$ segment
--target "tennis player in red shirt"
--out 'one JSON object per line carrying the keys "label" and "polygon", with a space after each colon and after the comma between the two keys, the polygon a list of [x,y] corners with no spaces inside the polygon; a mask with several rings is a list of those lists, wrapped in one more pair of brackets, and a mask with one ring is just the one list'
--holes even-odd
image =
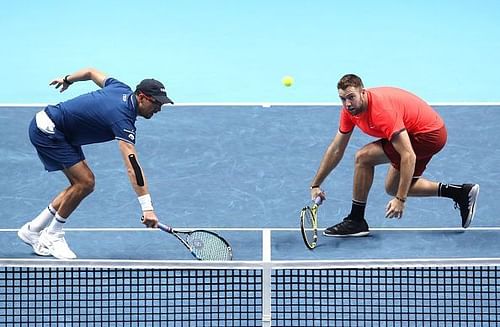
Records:
{"label": "tennis player in red shirt", "polygon": [[421,176],[432,157],[444,147],[447,137],[446,127],[441,117],[424,101],[410,92],[395,87],[382,87],[365,89],[362,81],[357,75],[349,74],[342,77],[337,85],[338,93],[343,105],[341,112],[338,132],[324,154],[317,172],[311,184],[311,196],[314,200],[318,196],[325,197],[320,185],[341,160],[353,131],[356,126],[365,133],[379,139],[357,150],[355,158],[352,207],[350,214],[339,223],[326,229],[323,235],[340,237],[353,236],[364,236],[369,234],[369,227],[364,217],[367,199],[373,180],[375,166],[382,164],[391,163],[385,181],[385,191],[393,197],[386,206],[386,218],[402,218],[408,196],[436,196],[451,198],[460,209],[463,228],[467,228],[473,219],[479,190],[479,184],[445,184],[427,180]]}

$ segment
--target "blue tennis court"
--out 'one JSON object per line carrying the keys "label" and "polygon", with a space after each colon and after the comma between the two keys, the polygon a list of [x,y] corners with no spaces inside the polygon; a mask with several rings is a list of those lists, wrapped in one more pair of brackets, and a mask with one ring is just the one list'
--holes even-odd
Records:
{"label": "blue tennis court", "polygon": [[[484,257],[500,253],[500,245],[496,241],[500,203],[494,199],[499,179],[500,137],[496,130],[500,120],[499,108],[494,106],[442,106],[436,107],[447,123],[449,135],[447,145],[431,162],[426,173],[427,178],[448,183],[474,182],[480,184],[481,190],[476,217],[470,229],[464,232],[460,227],[459,214],[449,199],[433,198],[410,198],[403,220],[384,219],[384,207],[390,197],[384,193],[383,182],[387,167],[378,167],[369,200],[366,218],[373,231],[369,238],[340,240],[321,237],[318,248],[312,252],[305,249],[297,232],[299,209],[308,202],[308,186],[323,154],[337,127],[338,107],[332,106],[202,106],[194,107],[188,106],[165,110],[153,120],[138,120],[138,152],[149,182],[154,204],[161,220],[178,228],[229,229],[220,231],[233,243],[236,260],[260,260],[261,248],[256,244],[262,228],[277,229],[273,234],[273,259],[287,260],[306,259],[375,258],[412,258],[421,256]],[[88,162],[96,176],[96,189],[73,214],[67,224],[67,238],[80,258],[133,259],[184,259],[184,251],[168,236],[142,228],[139,219],[140,209],[134,193],[130,186],[115,142],[84,147]],[[29,249],[17,240],[14,230],[38,213],[67,182],[62,173],[45,173],[27,136],[27,125],[38,108],[1,108],[0,117],[3,126],[0,163],[4,171],[0,196],[2,203],[1,237],[5,245],[0,252],[1,257],[37,258]],[[328,197],[320,212],[320,228],[330,226],[345,216],[350,208],[353,158],[356,149],[371,140],[358,132],[353,138],[344,159],[324,185]]]}
{"label": "blue tennis court", "polygon": [[[326,238],[320,235],[318,247],[312,251],[305,249],[299,230],[299,211],[309,200],[309,185],[324,151],[337,129],[339,107],[334,105],[280,105],[201,106],[178,106],[164,111],[150,121],[138,120],[137,143],[139,158],[147,176],[156,211],[162,221],[178,228],[204,228],[218,231],[232,244],[235,262],[268,262],[315,261],[325,264],[345,260],[386,260],[395,262],[406,260],[472,259],[497,258],[500,251],[498,215],[500,204],[495,197],[498,189],[500,152],[497,128],[500,124],[499,105],[483,106],[445,105],[435,106],[446,122],[448,130],[448,144],[431,162],[425,174],[429,179],[449,183],[478,183],[481,187],[476,216],[470,228],[464,231],[460,226],[460,217],[451,200],[440,198],[411,198],[407,203],[404,219],[398,220],[384,219],[384,208],[390,197],[384,193],[383,181],[387,167],[379,166],[369,198],[366,218],[372,230],[369,237],[353,239]],[[139,220],[140,207],[128,180],[116,142],[84,147],[88,163],[96,176],[96,189],[73,214],[66,225],[66,239],[81,261],[102,262],[148,260],[165,262],[172,261],[192,262],[192,257],[174,238],[158,231],[143,228]],[[68,183],[62,173],[45,173],[27,136],[28,123],[39,108],[21,107],[5,107],[0,109],[2,128],[0,164],[2,171],[0,239],[4,245],[0,250],[0,256],[4,261],[26,260],[33,265],[46,261],[55,266],[54,260],[37,256],[16,237],[17,229],[39,212]],[[356,131],[342,162],[323,185],[328,198],[321,208],[318,225],[323,229],[340,221],[350,210],[354,152],[371,139]]]}

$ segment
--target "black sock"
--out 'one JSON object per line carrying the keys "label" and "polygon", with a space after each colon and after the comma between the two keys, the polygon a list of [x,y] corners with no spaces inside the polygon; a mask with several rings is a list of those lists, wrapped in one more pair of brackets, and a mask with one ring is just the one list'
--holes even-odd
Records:
{"label": "black sock", "polygon": [[458,198],[460,196],[462,189],[462,185],[452,184],[445,184],[439,183],[438,194],[438,196],[443,197],[454,199]]}
{"label": "black sock", "polygon": [[357,201],[356,200],[352,200],[352,207],[350,215],[350,219],[359,221],[360,220],[364,219],[364,218],[366,203]]}

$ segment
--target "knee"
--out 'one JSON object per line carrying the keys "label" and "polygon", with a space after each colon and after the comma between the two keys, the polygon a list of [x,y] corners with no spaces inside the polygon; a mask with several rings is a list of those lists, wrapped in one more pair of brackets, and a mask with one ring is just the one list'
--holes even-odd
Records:
{"label": "knee", "polygon": [[388,195],[392,196],[396,196],[397,192],[397,188],[394,185],[386,183],[385,186],[385,190]]}
{"label": "knee", "polygon": [[93,174],[89,174],[91,175],[87,176],[79,181],[78,185],[78,189],[79,187],[81,193],[85,196],[88,195],[94,191],[95,185],[95,179]]}
{"label": "knee", "polygon": [[93,175],[85,181],[85,187],[84,189],[87,194],[89,194],[93,192],[95,188],[95,179]]}
{"label": "knee", "polygon": [[370,160],[370,155],[369,151],[365,148],[361,148],[363,149],[358,150],[355,155],[355,164],[360,165],[362,165],[368,163]]}

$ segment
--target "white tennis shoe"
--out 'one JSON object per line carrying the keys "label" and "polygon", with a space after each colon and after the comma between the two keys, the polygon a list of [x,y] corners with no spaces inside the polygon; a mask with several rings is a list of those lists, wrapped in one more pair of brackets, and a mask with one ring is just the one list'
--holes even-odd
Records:
{"label": "white tennis shoe", "polygon": [[39,240],[39,246],[47,248],[49,253],[53,256],[59,259],[75,259],[76,255],[69,247],[64,237],[65,233],[61,231],[62,232],[50,233],[46,229],[41,232]]}
{"label": "white tennis shoe", "polygon": [[31,246],[36,254],[42,256],[49,256],[50,254],[48,249],[39,245],[39,240],[41,232],[35,232],[30,230],[29,226],[29,222],[28,222],[19,229],[17,233],[18,237],[26,244]]}

